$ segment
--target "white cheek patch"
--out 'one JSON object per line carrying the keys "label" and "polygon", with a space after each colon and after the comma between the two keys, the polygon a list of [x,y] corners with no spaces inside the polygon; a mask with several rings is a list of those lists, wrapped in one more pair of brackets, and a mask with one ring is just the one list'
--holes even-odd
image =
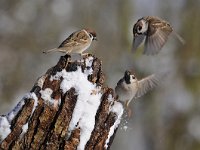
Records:
{"label": "white cheek patch", "polygon": [[142,30],[141,28],[140,33],[145,33],[147,31],[148,27],[148,23],[143,20],[141,20],[142,26]]}
{"label": "white cheek patch", "polygon": [[136,81],[136,78],[134,78],[135,76],[134,75],[130,75],[130,82],[132,83]]}

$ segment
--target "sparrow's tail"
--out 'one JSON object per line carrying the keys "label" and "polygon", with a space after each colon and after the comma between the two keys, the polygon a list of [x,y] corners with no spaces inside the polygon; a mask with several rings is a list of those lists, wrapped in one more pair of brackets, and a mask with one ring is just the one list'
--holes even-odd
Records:
{"label": "sparrow's tail", "polygon": [[185,41],[178,33],[174,32],[173,33],[180,42],[184,45],[185,43]]}
{"label": "sparrow's tail", "polygon": [[53,49],[52,49],[44,51],[42,52],[45,54],[52,52],[60,51],[57,49],[59,48],[55,48]]}

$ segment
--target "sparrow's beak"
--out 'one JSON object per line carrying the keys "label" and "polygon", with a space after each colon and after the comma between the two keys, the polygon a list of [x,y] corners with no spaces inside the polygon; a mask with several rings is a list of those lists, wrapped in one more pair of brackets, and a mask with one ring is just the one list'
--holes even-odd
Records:
{"label": "sparrow's beak", "polygon": [[92,37],[94,38],[92,39],[97,41],[97,37]]}

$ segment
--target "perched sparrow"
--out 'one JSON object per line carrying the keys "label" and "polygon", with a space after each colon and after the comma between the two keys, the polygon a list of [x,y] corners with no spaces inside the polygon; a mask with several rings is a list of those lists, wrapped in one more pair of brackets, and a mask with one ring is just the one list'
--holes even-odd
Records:
{"label": "perched sparrow", "polygon": [[62,42],[58,48],[51,49],[43,52],[44,53],[57,52],[55,51],[66,53],[78,53],[82,55],[82,54],[91,44],[93,40],[97,40],[96,34],[95,31],[88,29],[84,29],[74,32],[67,38]]}
{"label": "perched sparrow", "polygon": [[182,43],[184,43],[184,41],[175,31],[174,33],[173,30],[172,26],[167,22],[157,17],[151,16],[146,16],[148,17],[143,17],[137,21],[133,28],[133,35],[134,37],[132,45],[132,51],[134,52],[137,48],[143,41],[145,37],[144,50],[143,54],[150,55],[154,55],[158,53],[162,48],[168,39],[168,36],[173,32]]}
{"label": "perched sparrow", "polygon": [[126,109],[128,106],[132,99],[136,99],[136,98],[140,97],[153,88],[158,85],[159,80],[159,76],[158,76],[154,74],[140,80],[137,79],[134,74],[133,75],[129,70],[125,71],[124,77],[119,80],[116,87],[115,88],[115,92],[117,96],[118,94],[118,99],[123,102],[125,102]]}

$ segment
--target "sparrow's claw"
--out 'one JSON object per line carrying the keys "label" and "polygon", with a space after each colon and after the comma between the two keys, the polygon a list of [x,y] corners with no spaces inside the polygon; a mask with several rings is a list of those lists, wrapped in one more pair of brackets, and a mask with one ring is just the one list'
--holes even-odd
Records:
{"label": "sparrow's claw", "polygon": [[133,112],[132,112],[131,108],[128,108],[127,110],[128,118],[131,118]]}
{"label": "sparrow's claw", "polygon": [[82,58],[82,56],[88,57],[89,53],[83,53],[85,54],[82,53],[80,54]]}

